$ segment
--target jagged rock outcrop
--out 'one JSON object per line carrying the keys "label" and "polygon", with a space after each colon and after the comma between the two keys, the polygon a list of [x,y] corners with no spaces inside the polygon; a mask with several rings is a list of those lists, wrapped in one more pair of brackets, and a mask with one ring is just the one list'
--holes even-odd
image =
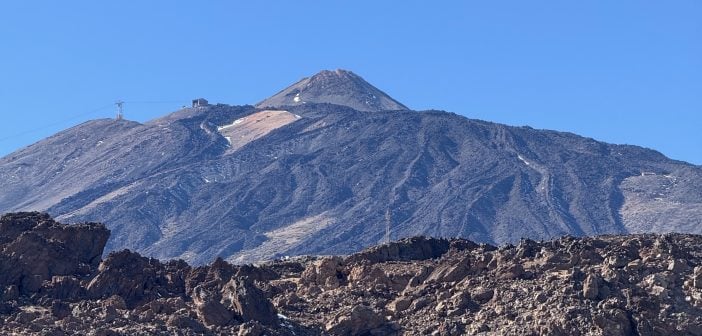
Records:
{"label": "jagged rock outcrop", "polygon": [[232,278],[224,287],[222,293],[223,299],[244,322],[255,321],[267,325],[278,325],[278,319],[274,308],[270,301],[265,297],[262,291],[253,284],[253,281],[247,278]]}
{"label": "jagged rock outcrop", "polygon": [[[79,259],[92,262],[70,274],[52,274],[34,287],[23,286],[21,281],[5,283],[0,298],[0,334],[195,335],[504,335],[702,335],[702,235],[658,234],[580,238],[566,237],[542,242],[523,240],[517,245],[498,247],[457,239],[445,240],[421,238],[406,239],[349,256],[288,258],[259,265],[236,266],[219,258],[209,265],[192,268],[183,262],[173,261],[165,263],[127,251],[113,252],[96,266],[88,252]],[[104,238],[99,225],[63,226],[40,214],[27,213],[4,216],[2,237],[19,237],[47,223],[55,230],[72,230],[82,239]],[[14,262],[24,260],[22,254],[34,251],[2,248],[0,258]],[[80,245],[82,241],[57,235],[52,244],[64,244],[63,238]],[[66,255],[49,255],[46,264],[51,265]]]}
{"label": "jagged rock outcrop", "polygon": [[43,281],[50,280],[55,276],[78,275],[89,274],[98,264],[110,232],[102,224],[90,223],[70,226],[62,225],[52,220],[47,214],[35,213],[16,213],[3,215],[0,219],[0,288],[11,286],[24,294],[35,292],[41,287]]}
{"label": "jagged rock outcrop", "polygon": [[[702,261],[702,236],[670,234],[660,235],[603,236],[590,238],[567,237],[547,242],[524,240],[518,244],[498,248],[488,245],[478,245],[462,240],[450,240],[450,249],[437,257],[402,261],[391,258],[367,258],[389,248],[381,246],[341,259],[334,263],[337,277],[344,280],[338,288],[321,291],[310,291],[316,284],[299,280],[292,274],[275,281],[273,300],[282,314],[307,325],[323,325],[328,333],[341,335],[372,334],[375,327],[383,329],[377,334],[436,335],[492,334],[506,335],[702,335],[702,290],[695,285]],[[299,275],[301,280],[310,269],[317,270],[329,257],[315,262],[305,262],[307,269]],[[410,246],[419,241],[405,240],[394,244]],[[355,323],[361,315],[371,323]],[[294,295],[295,302],[281,299]],[[377,318],[378,314],[386,316],[384,320]]]}
{"label": "jagged rock outcrop", "polygon": [[181,261],[171,261],[164,264],[155,259],[143,257],[136,253],[126,250],[109,254],[106,259],[100,263],[97,273],[87,285],[87,291],[92,299],[106,298],[115,295],[122,297],[130,309],[142,303],[152,301],[158,298],[185,295],[185,281],[184,276],[189,272],[190,268],[187,264]]}
{"label": "jagged rock outcrop", "polygon": [[278,276],[274,271],[250,266],[234,266],[220,259],[211,265],[193,269],[183,261],[164,262],[126,250],[111,253],[101,262],[101,256],[110,232],[101,224],[62,225],[52,220],[48,215],[39,213],[14,213],[0,217],[0,295],[0,334],[39,334],[58,335],[77,334],[120,335],[146,334],[179,335],[242,334],[307,335],[306,328],[290,322],[281,327],[276,311],[270,301],[254,282]]}

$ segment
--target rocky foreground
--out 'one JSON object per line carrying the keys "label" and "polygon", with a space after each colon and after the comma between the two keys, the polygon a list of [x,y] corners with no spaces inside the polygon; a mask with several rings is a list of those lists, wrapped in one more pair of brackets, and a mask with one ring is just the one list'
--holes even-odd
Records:
{"label": "rocky foreground", "polygon": [[430,335],[499,334],[510,335],[702,335],[702,236],[673,234],[564,238],[547,242],[523,241],[518,245],[498,248],[465,240],[410,238],[345,257],[303,258],[277,261],[258,266],[234,265],[218,260],[208,266],[192,267],[181,261],[160,262],[129,251],[113,252],[102,261],[101,256],[110,232],[101,224],[62,225],[41,213],[14,213],[0,218],[0,335],[78,335]]}

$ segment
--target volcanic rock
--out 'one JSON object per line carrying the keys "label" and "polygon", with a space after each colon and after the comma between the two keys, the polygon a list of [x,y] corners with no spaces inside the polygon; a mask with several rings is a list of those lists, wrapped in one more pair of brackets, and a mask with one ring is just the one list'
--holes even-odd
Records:
{"label": "volcanic rock", "polygon": [[235,312],[242,318],[244,322],[255,321],[267,325],[276,325],[278,321],[277,315],[273,306],[270,301],[266,298],[261,290],[255,286],[251,280],[245,279],[239,280],[233,277],[224,287],[222,294],[224,300],[229,302],[233,307]]}
{"label": "volcanic rock", "polygon": [[35,213],[17,213],[3,215],[0,219],[0,248],[2,252],[0,256],[0,288],[14,285],[24,294],[35,292],[41,287],[43,281],[49,280],[54,276],[81,274],[89,273],[100,261],[101,254],[109,236],[109,232],[103,224],[89,223],[69,226],[60,224],[52,220],[47,214]]}
{"label": "volcanic rock", "polygon": [[[96,267],[85,263],[71,274],[54,274],[34,287],[23,282],[6,284],[0,304],[0,334],[201,335],[452,335],[475,334],[526,335],[702,335],[702,290],[699,286],[702,269],[702,236],[677,234],[658,235],[647,234],[582,238],[565,237],[545,242],[527,242],[499,247],[480,245],[459,239],[447,240],[449,248],[437,257],[403,258],[401,253],[388,258],[367,257],[383,250],[382,246],[351,256],[291,258],[259,265],[237,266],[220,259],[209,265],[192,268],[180,261],[163,262],[126,251],[112,253]],[[48,218],[34,214],[11,215],[21,229],[11,234],[13,243],[41,221],[49,223]],[[16,252],[33,253],[27,249],[13,250],[8,256],[6,247],[0,251],[2,260],[23,260]],[[47,265],[56,265],[54,259],[67,256],[46,254],[40,259]],[[91,225],[79,225],[71,229],[92,231]],[[570,268],[553,267],[564,263],[571,264]],[[87,239],[92,236],[78,231],[79,236]],[[59,246],[65,242],[57,240],[49,243]]]}

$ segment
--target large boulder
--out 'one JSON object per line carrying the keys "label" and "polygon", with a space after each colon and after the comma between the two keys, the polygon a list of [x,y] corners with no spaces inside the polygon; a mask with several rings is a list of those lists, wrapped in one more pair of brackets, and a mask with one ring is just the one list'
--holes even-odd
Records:
{"label": "large boulder", "polygon": [[228,303],[235,313],[239,315],[244,322],[253,321],[257,321],[265,325],[278,325],[278,319],[277,314],[271,302],[267,299],[262,291],[254,285],[251,280],[243,278],[232,278],[224,287],[222,291],[222,298],[223,302]]}
{"label": "large boulder", "polygon": [[220,302],[220,297],[219,293],[213,292],[211,289],[201,285],[194,288],[192,298],[196,311],[198,317],[206,326],[210,327],[225,326],[231,323],[234,319],[234,315],[225,305]]}
{"label": "large boulder", "polygon": [[[187,265],[175,262],[164,265],[156,259],[143,257],[137,253],[126,250],[111,253],[99,266],[97,275],[91,280],[87,287],[89,295],[92,299],[105,298],[115,295],[121,296],[130,308],[135,306],[161,297],[185,295],[183,277],[176,275],[187,270]],[[169,271],[167,265],[175,269]],[[185,269],[178,270],[179,265]]]}
{"label": "large boulder", "polygon": [[444,263],[436,267],[436,268],[429,276],[425,282],[457,282],[461,280],[471,273],[471,268],[470,255],[466,255],[452,262]]}
{"label": "large boulder", "polygon": [[325,257],[314,262],[303,271],[301,275],[301,283],[308,285],[315,285],[326,290],[330,290],[338,288],[341,284],[343,277],[342,269],[343,261],[340,257]]}
{"label": "large boulder", "polygon": [[364,305],[357,305],[347,312],[336,316],[328,322],[325,328],[327,333],[331,335],[390,335],[395,333],[398,329],[393,325],[388,323],[380,313],[369,307]]}
{"label": "large boulder", "polygon": [[46,214],[34,213],[15,213],[3,215],[0,219],[0,286],[16,285],[22,294],[29,294],[37,292],[41,287],[43,281],[49,280],[54,276],[82,274],[90,274],[99,263],[105,245],[109,236],[109,232],[103,224],[90,223],[71,225],[65,225],[55,222]]}
{"label": "large boulder", "polygon": [[593,300],[597,298],[599,293],[599,286],[600,280],[598,276],[594,274],[589,274],[583,283],[583,291],[582,293],[584,298],[588,299]]}

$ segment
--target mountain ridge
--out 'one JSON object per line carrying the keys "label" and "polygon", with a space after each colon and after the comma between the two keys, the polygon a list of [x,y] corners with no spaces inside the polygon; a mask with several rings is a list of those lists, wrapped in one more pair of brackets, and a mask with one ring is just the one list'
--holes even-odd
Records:
{"label": "mountain ridge", "polygon": [[348,254],[383,241],[389,220],[392,240],[411,236],[462,237],[495,244],[514,242],[524,237],[545,239],[566,234],[581,235],[636,232],[671,232],[702,233],[702,170],[697,166],[669,159],[657,151],[636,146],[607,144],[571,133],[503,125],[439,111],[360,111],[348,106],[313,102],[280,108],[216,105],[184,109],[142,124],[108,120],[81,124],[0,159],[0,211],[43,210],[65,222],[101,221],[113,232],[106,251],[128,248],[162,259],[181,258],[198,265],[219,256],[238,262],[301,254]]}

